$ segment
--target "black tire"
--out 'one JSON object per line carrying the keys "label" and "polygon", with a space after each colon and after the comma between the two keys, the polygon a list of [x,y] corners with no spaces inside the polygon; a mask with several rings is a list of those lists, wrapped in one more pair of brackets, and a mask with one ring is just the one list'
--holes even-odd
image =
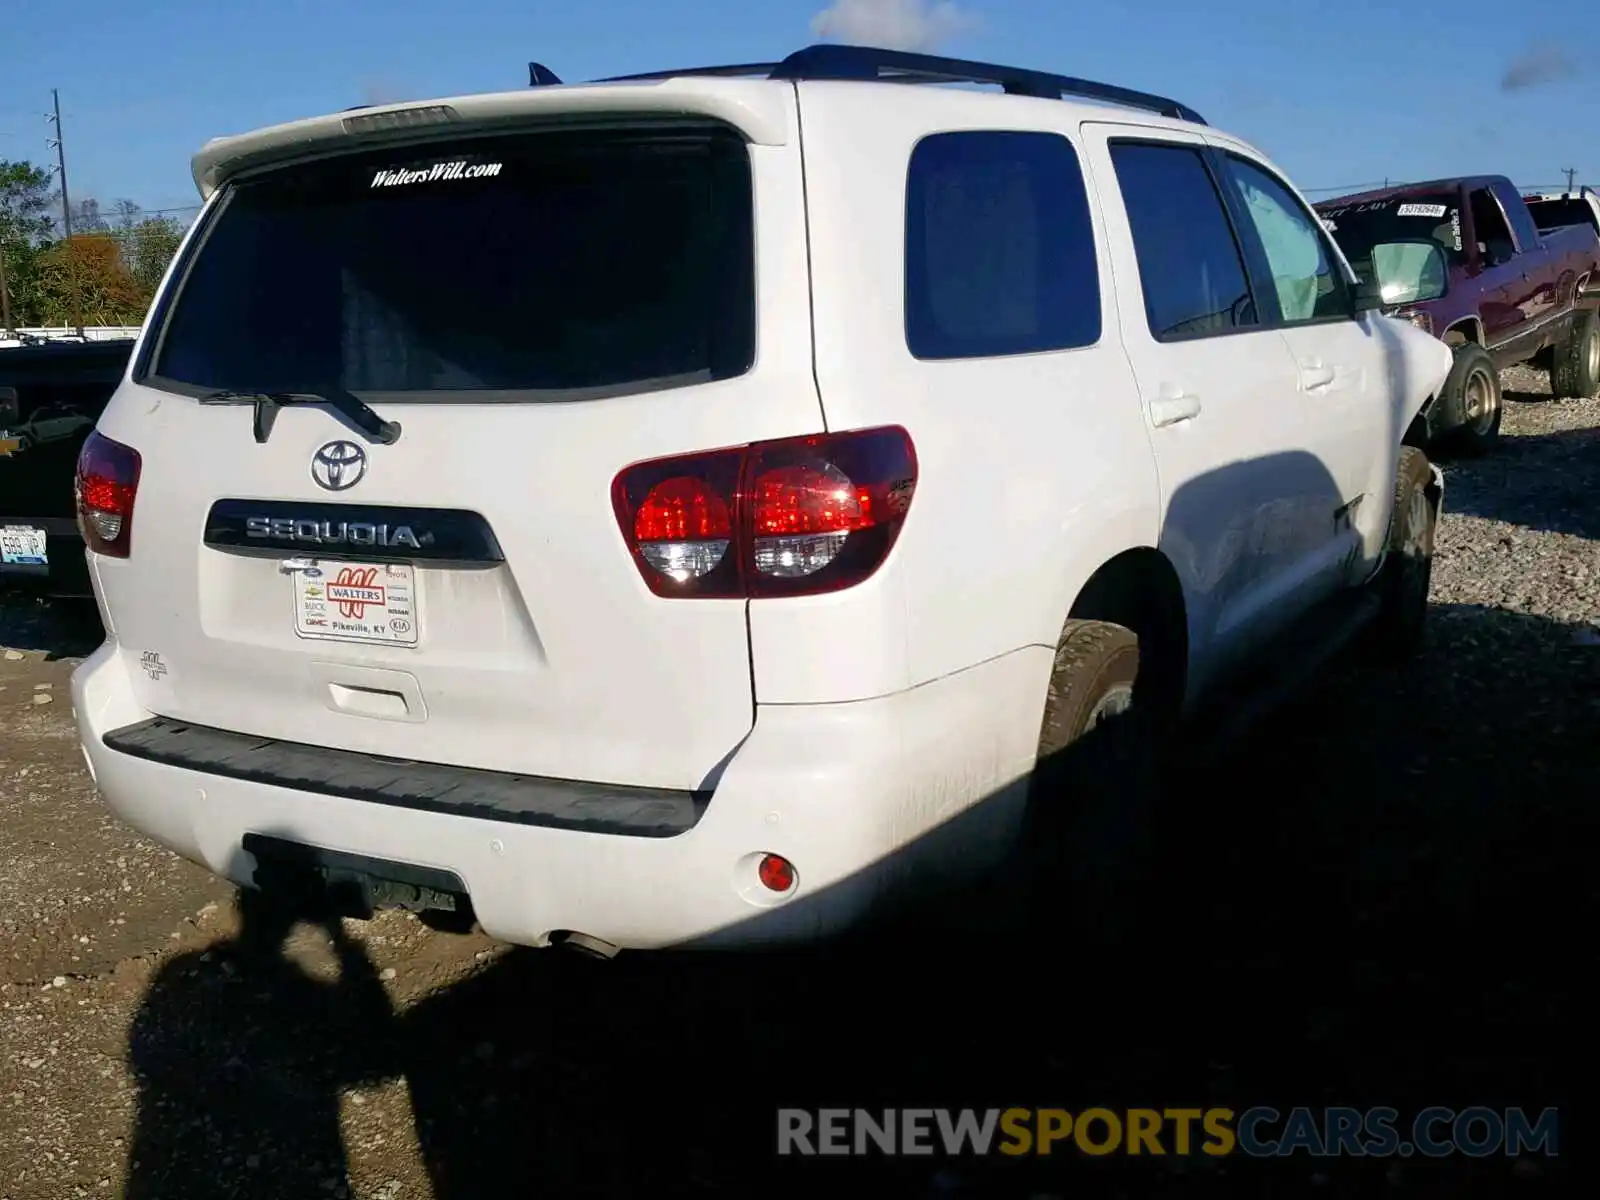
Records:
{"label": "black tire", "polygon": [[1439,401],[1456,427],[1449,432],[1448,439],[1452,447],[1465,454],[1475,456],[1485,454],[1497,444],[1503,415],[1503,402],[1498,371],[1488,353],[1479,345],[1468,343],[1456,348],[1454,365],[1443,387]]}
{"label": "black tire", "polygon": [[1076,946],[1108,949],[1129,945],[1142,924],[1149,890],[1159,779],[1159,724],[1135,699],[1140,663],[1139,640],[1131,630],[1108,622],[1068,620],[1058,643],[1039,737],[1038,760],[1030,782],[1023,846],[1030,923],[1043,925],[1049,933],[1069,935]]}
{"label": "black tire", "polygon": [[1372,631],[1372,646],[1379,660],[1399,664],[1419,653],[1425,643],[1437,512],[1427,492],[1432,477],[1428,458],[1419,450],[1408,446],[1400,449],[1386,557],[1375,584],[1382,604]]}
{"label": "black tire", "polygon": [[1578,399],[1591,397],[1600,391],[1600,318],[1593,309],[1579,311],[1572,321],[1566,338],[1555,348],[1550,375],[1552,394],[1557,399]]}

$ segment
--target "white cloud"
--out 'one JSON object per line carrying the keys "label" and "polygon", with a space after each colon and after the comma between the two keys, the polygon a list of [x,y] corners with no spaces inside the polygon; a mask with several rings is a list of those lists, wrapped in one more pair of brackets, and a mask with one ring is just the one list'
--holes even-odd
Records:
{"label": "white cloud", "polygon": [[811,26],[813,33],[820,38],[853,44],[920,52],[932,51],[974,26],[973,18],[949,0],[930,3],[926,0],[834,0],[831,6],[814,17]]}

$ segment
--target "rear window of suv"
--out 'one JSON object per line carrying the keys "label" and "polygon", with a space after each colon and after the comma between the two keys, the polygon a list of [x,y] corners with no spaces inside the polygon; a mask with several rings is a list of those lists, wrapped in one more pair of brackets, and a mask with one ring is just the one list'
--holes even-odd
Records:
{"label": "rear window of suv", "polygon": [[149,383],[196,395],[218,390],[399,395],[418,400],[560,400],[655,390],[738,376],[750,368],[755,348],[752,191],[747,150],[736,134],[720,126],[681,129],[540,132],[366,152],[285,168],[232,184],[205,229],[162,325],[149,368]]}

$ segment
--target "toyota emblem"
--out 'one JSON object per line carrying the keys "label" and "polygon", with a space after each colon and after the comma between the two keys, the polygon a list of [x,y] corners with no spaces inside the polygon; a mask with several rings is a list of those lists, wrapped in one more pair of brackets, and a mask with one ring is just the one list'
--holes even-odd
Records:
{"label": "toyota emblem", "polygon": [[314,480],[321,488],[332,491],[346,490],[357,484],[364,476],[367,466],[366,452],[356,443],[344,439],[327,443],[318,449],[312,458],[311,473]]}

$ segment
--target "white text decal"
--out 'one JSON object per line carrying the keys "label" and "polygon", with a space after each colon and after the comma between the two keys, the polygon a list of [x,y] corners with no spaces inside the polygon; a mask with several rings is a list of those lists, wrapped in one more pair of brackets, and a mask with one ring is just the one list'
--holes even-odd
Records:
{"label": "white text decal", "polygon": [[449,181],[497,176],[503,168],[501,163],[469,164],[464,161],[455,161],[418,169],[378,170],[371,183],[372,188],[395,186],[426,182]]}

